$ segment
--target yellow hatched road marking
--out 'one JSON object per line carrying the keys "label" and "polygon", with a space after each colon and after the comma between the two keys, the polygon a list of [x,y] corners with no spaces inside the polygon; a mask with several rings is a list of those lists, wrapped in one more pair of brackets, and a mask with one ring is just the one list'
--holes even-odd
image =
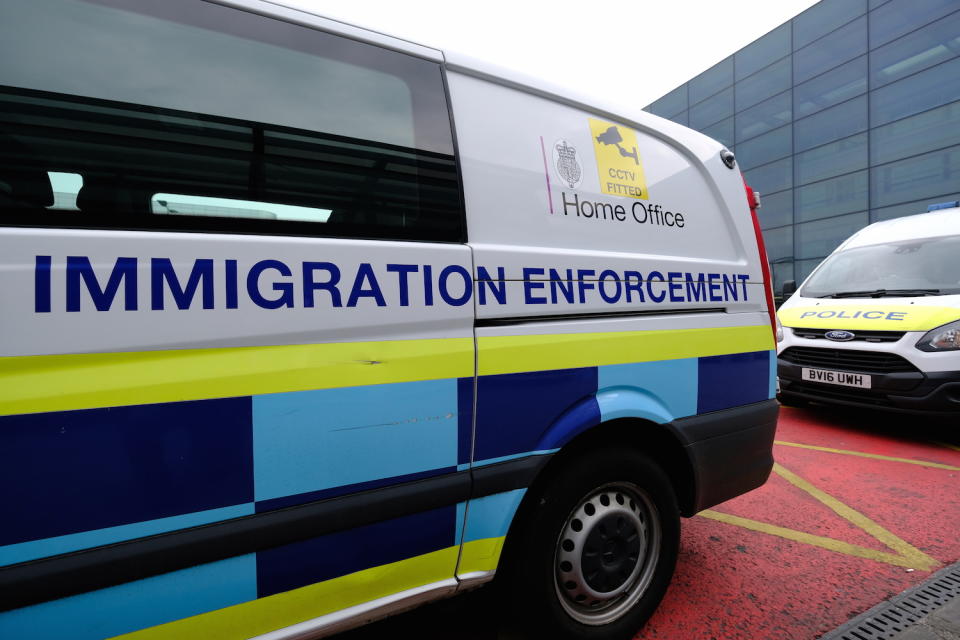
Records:
{"label": "yellow hatched road marking", "polygon": [[887,456],[855,451],[837,449],[819,446],[788,442],[777,440],[774,444],[839,454],[887,461],[900,462],[933,468],[942,469],[953,471],[960,471],[960,467],[939,463]]}
{"label": "yellow hatched road marking", "polygon": [[862,530],[896,553],[892,553],[863,547],[828,537],[820,536],[759,521],[710,510],[698,514],[707,518],[841,553],[903,567],[928,571],[938,566],[939,562],[908,543],[869,518],[845,504],[779,464],[775,464],[773,471],[832,510],[841,517]]}
{"label": "yellow hatched road marking", "polygon": [[498,336],[479,336],[478,341],[478,375],[486,375],[656,361],[770,350],[775,347],[769,325],[751,326],[618,332]]}
{"label": "yellow hatched road marking", "polygon": [[905,558],[896,554],[870,549],[831,538],[816,535],[763,522],[710,510],[706,510],[697,514],[704,517],[762,533],[773,535],[798,542],[853,556],[874,560],[908,568],[918,568]]}

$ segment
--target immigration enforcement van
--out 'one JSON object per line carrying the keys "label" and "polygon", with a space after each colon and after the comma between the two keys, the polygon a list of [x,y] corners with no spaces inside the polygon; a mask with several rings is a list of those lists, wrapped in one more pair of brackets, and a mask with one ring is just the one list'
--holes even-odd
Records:
{"label": "immigration enforcement van", "polygon": [[957,415],[960,411],[960,209],[957,202],[930,206],[931,212],[875,223],[854,234],[825,259],[778,311],[783,330],[778,347],[779,397],[784,404],[801,404],[811,400],[922,413]]}
{"label": "immigration enforcement van", "polygon": [[318,637],[493,581],[539,637],[628,639],[654,610],[671,578],[678,550],[680,519],[761,485],[770,473],[776,416],[774,317],[762,242],[734,156],[715,141],[632,107],[623,108],[499,71],[488,65],[269,3],[244,0],[13,0],[0,4],[0,339],[0,638],[281,639]]}

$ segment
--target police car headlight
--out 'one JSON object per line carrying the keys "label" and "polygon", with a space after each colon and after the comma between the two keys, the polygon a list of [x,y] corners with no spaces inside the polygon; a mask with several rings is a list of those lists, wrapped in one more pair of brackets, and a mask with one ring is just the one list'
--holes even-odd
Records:
{"label": "police car headlight", "polygon": [[917,348],[926,352],[931,352],[955,350],[960,350],[960,321],[955,321],[932,330],[925,335],[916,345]]}
{"label": "police car headlight", "polygon": [[778,343],[783,341],[784,337],[784,332],[783,327],[778,316],[776,319],[776,340]]}

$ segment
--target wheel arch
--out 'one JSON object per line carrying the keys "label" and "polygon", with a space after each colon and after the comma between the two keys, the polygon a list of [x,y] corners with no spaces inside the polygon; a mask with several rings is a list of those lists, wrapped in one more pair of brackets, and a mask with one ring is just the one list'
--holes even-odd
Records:
{"label": "wheel arch", "polygon": [[695,500],[695,478],[692,464],[681,442],[667,424],[661,424],[641,418],[617,418],[585,429],[562,446],[539,471],[529,486],[509,526],[504,544],[500,565],[510,565],[512,554],[516,553],[516,542],[521,536],[517,533],[527,520],[529,514],[542,491],[563,469],[570,461],[592,450],[616,447],[629,447],[645,454],[660,466],[669,479],[674,491],[681,516],[692,516]]}
{"label": "wheel arch", "polygon": [[526,493],[532,494],[561,470],[568,460],[593,449],[624,446],[638,450],[657,462],[669,478],[674,489],[681,514],[685,516],[691,516],[695,497],[695,475],[693,466],[682,442],[671,428],[670,423],[659,423],[645,418],[629,417],[609,420],[584,430],[572,438],[558,450],[537,474]]}

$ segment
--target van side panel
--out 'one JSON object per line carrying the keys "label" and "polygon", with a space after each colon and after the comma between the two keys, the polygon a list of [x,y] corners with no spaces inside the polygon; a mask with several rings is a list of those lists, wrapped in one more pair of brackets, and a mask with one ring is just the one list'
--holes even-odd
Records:
{"label": "van side panel", "polygon": [[[549,456],[602,422],[632,418],[641,432],[645,422],[666,425],[698,466],[717,464],[728,452],[723,448],[714,456],[698,456],[700,444],[684,432],[684,421],[699,416],[716,416],[743,406],[770,406],[773,345],[755,236],[746,203],[742,178],[719,162],[719,144],[666,139],[645,116],[630,122],[528,92],[460,68],[448,74],[463,173],[465,200],[478,289],[488,295],[476,297],[478,368],[474,469],[511,460]],[[749,445],[749,479],[740,483],[697,466],[696,473],[725,487],[686,507],[696,510],[761,484],[772,463],[768,447]],[[741,424],[751,435],[740,442],[767,441],[773,425],[766,410]],[[504,504],[498,515],[476,510],[467,506],[467,528],[480,526],[478,520],[511,517],[513,504]]]}
{"label": "van side panel", "polygon": [[508,295],[479,302],[478,319],[545,315],[718,308],[739,312],[763,309],[764,297],[756,241],[739,173],[726,168],[719,160],[720,144],[684,145],[682,140],[665,140],[645,113],[637,123],[617,120],[466,74],[450,72],[448,79],[456,122],[470,237],[480,280],[503,281]]}
{"label": "van side panel", "polygon": [[308,13],[289,23],[263,3],[254,12],[196,0],[162,2],[39,0],[0,6],[0,58],[19,62],[0,69],[0,407],[0,505],[17,516],[0,528],[0,637],[95,639],[130,633],[153,637],[246,638],[413,590],[450,590],[459,553],[460,505],[470,497],[469,463],[475,368],[473,280],[442,69],[437,52],[419,58],[417,48],[378,46],[305,25]]}
{"label": "van side panel", "polygon": [[[336,265],[348,283],[369,264],[373,277],[385,282],[388,263],[471,270],[467,248],[445,245],[191,236],[168,233],[7,230],[0,239],[7,265],[0,284],[10,295],[4,324],[28,339],[7,343],[3,369],[0,463],[6,486],[19,489],[4,496],[5,507],[21,515],[2,529],[0,559],[12,573],[27,575],[24,562],[64,563],[67,553],[91,551],[110,561],[105,544],[135,550],[151,535],[178,536],[196,558],[218,561],[146,579],[0,614],[0,636],[57,637],[63,624],[72,625],[72,637],[104,637],[250,600],[306,589],[335,580],[328,590],[342,595],[317,600],[312,607],[256,608],[266,616],[255,620],[244,612],[242,629],[267,631],[386,595],[392,587],[409,588],[452,577],[458,553],[456,503],[467,498],[470,481],[456,470],[469,456],[469,436],[474,366],[471,305],[440,304],[424,307],[425,288],[412,284],[407,294],[416,303],[403,307],[398,288],[382,285],[383,307],[372,298],[341,309],[316,297],[318,307],[305,308],[303,281],[277,273],[256,285],[265,292],[289,286],[293,305],[268,312],[241,295],[237,309],[203,309],[199,299],[187,308],[150,309],[150,257],[171,255],[178,274],[188,271],[194,256],[207,256],[218,266],[232,259],[242,275],[264,260],[276,260],[294,271],[317,255]],[[108,310],[96,311],[85,288],[80,311],[66,312],[67,256],[87,255],[98,283],[107,281],[119,254],[137,259],[136,310],[127,310],[120,291]],[[256,539],[232,543],[241,528],[286,509],[315,509],[337,496],[349,501],[338,531],[311,536],[329,530],[320,512],[300,525],[266,525]],[[408,492],[404,507],[393,515],[362,497],[417,482],[453,482],[439,506],[432,495]],[[37,318],[33,313],[35,255],[51,255],[52,310]],[[40,588],[86,590],[112,578],[107,570],[87,577],[52,579]],[[215,525],[222,542],[193,540],[199,525]],[[163,560],[167,569],[183,566],[177,544],[172,543]],[[395,580],[371,583],[368,572],[391,566]],[[198,340],[196,327],[218,327],[217,341]],[[245,549],[247,561],[218,560],[232,548]],[[85,344],[95,345],[93,353],[68,353]],[[128,598],[142,598],[145,606],[135,609]],[[164,590],[168,597],[152,598],[153,588]],[[372,279],[363,277],[363,289],[372,291]],[[29,636],[13,632],[30,623]],[[346,305],[352,284],[340,292]],[[117,606],[124,615],[103,616]]]}

